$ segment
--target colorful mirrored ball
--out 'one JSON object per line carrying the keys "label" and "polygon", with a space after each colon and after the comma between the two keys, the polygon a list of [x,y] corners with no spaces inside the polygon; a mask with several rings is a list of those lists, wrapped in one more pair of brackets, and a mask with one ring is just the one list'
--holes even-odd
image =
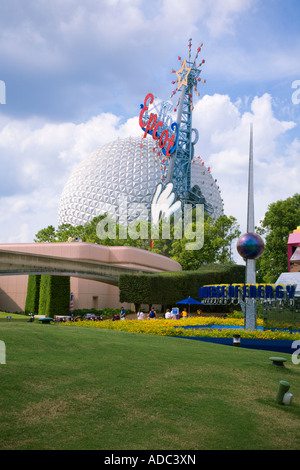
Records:
{"label": "colorful mirrored ball", "polygon": [[262,238],[258,234],[254,233],[247,233],[242,235],[239,239],[237,243],[237,250],[240,256],[246,259],[255,259],[259,258],[262,254],[264,250],[264,242]]}

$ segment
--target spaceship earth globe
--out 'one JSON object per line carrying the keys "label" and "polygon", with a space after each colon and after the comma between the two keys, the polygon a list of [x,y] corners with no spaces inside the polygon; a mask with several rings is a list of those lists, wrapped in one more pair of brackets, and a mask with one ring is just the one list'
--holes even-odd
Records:
{"label": "spaceship earth globe", "polygon": [[[63,189],[60,199],[58,213],[58,224],[69,224],[76,226],[90,222],[96,216],[107,213],[113,215],[119,211],[120,200],[126,200],[128,205],[135,203],[146,204],[150,215],[151,202],[156,187],[161,181],[161,164],[154,156],[152,137],[148,137],[142,140],[138,137],[129,137],[106,144],[93,152],[81,162],[72,172]],[[218,186],[210,173],[205,167],[197,165],[191,165],[191,186],[197,184],[206,200],[213,209],[212,217],[216,218],[223,214],[223,205]]]}

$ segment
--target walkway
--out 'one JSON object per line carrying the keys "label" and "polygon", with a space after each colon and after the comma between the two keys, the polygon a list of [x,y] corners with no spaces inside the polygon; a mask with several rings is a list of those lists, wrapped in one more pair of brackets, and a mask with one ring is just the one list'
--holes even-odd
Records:
{"label": "walkway", "polygon": [[16,252],[8,250],[4,250],[0,249],[0,276],[32,274],[43,274],[62,275],[82,278],[106,283],[117,286],[119,282],[119,278],[120,274],[149,272],[150,270],[133,268],[90,261],[36,254]]}

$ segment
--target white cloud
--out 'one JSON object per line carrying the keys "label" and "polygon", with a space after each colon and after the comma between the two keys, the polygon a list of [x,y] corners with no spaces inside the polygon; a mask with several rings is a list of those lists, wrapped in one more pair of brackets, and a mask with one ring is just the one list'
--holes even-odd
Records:
{"label": "white cloud", "polygon": [[[88,78],[91,83],[102,77],[104,83],[109,84],[113,75],[115,82],[117,76],[127,75],[130,70],[139,70],[137,81],[141,79],[144,67],[149,60],[155,69],[156,64],[163,68],[166,58],[165,52],[175,51],[177,46],[184,47],[191,35],[197,41],[205,41],[208,36],[218,37],[234,30],[239,17],[249,10],[258,0],[185,0],[153,0],[149,3],[145,0],[91,0],[83,2],[78,0],[70,0],[62,2],[58,0],[36,2],[28,0],[25,8],[21,0],[14,0],[14,7],[5,7],[0,19],[0,51],[3,63],[20,72],[34,76],[41,76],[45,79],[58,76],[73,82],[85,76],[85,70],[92,71],[93,75]],[[154,73],[148,67],[147,74]],[[95,63],[99,64],[98,71],[95,67]]]}
{"label": "white cloud", "polygon": [[193,124],[199,131],[200,136],[197,150],[206,164],[211,166],[212,173],[218,181],[224,201],[225,214],[236,216],[244,232],[246,228],[246,217],[249,155],[250,123],[253,123],[254,135],[254,173],[255,195],[255,221],[257,225],[271,202],[291,196],[298,191],[300,174],[299,167],[300,145],[297,139],[286,146],[280,144],[282,137],[297,125],[291,121],[281,121],[275,117],[272,105],[272,97],[268,94],[254,98],[250,104],[250,110],[240,114],[238,103],[232,103],[228,96],[218,95],[206,96],[195,105]]}
{"label": "white cloud", "polygon": [[209,0],[187,0],[184,2],[181,0],[164,0],[158,4],[159,15],[157,15],[155,28],[157,31],[157,26],[164,26],[168,33],[173,36],[177,34],[183,29],[185,36],[197,32],[197,36],[200,31],[206,35],[207,31],[211,37],[218,37],[224,33],[228,33],[232,34],[234,30],[234,25],[240,16],[256,4],[258,0]]}
{"label": "white cloud", "polygon": [[128,120],[122,124],[121,117],[106,113],[93,117],[87,122],[78,124],[70,123],[46,124],[42,121],[39,126],[36,120],[23,122],[19,121],[11,121],[4,123],[0,133],[0,160],[2,179],[2,184],[0,190],[0,238],[1,242],[32,241],[35,233],[40,229],[48,225],[57,225],[57,212],[60,194],[66,181],[75,165],[97,148],[111,141],[129,136],[141,135],[137,117]]}
{"label": "white cloud", "polygon": [[248,10],[256,4],[256,0],[226,0],[224,3],[224,0],[215,0],[209,3],[210,9],[207,21],[208,28],[212,36],[219,36],[224,33],[228,33],[233,34],[233,26],[239,15],[243,13]]}

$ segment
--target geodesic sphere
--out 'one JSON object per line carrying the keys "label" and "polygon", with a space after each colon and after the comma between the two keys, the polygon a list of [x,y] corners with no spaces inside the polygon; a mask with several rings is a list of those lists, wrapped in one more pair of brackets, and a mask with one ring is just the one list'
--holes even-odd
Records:
{"label": "geodesic sphere", "polygon": [[240,256],[246,259],[255,259],[259,258],[262,254],[264,250],[264,242],[262,238],[258,234],[254,233],[246,233],[240,237],[237,243],[237,250]]}
{"label": "geodesic sphere", "polygon": [[[120,139],[104,145],[85,158],[72,172],[61,194],[58,213],[58,225],[65,224],[70,224],[74,226],[90,222],[94,217],[107,212],[112,214],[119,211],[119,200],[126,200],[128,204],[146,204],[150,214],[151,203],[156,187],[161,181],[161,164],[153,150],[154,144],[153,137],[149,136],[141,142],[141,138],[135,137]],[[223,212],[222,201],[218,187],[209,171],[204,167],[192,165],[191,172],[191,185],[198,185],[207,202],[213,207],[213,218],[219,217]]]}

